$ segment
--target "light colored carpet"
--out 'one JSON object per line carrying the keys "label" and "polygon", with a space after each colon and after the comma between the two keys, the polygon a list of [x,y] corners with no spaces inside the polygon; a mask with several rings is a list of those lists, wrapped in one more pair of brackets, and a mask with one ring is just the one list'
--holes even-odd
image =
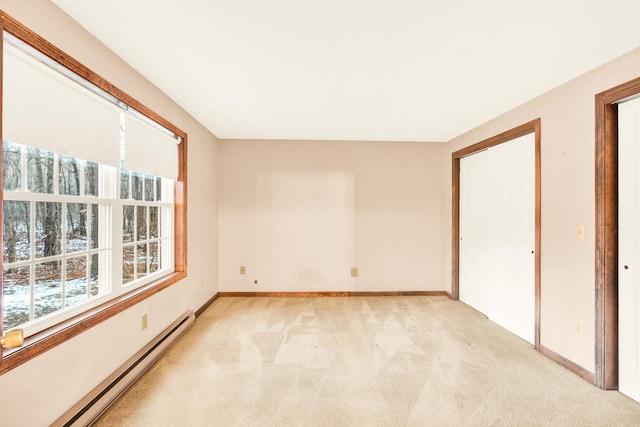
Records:
{"label": "light colored carpet", "polygon": [[602,391],[532,349],[529,344],[502,329],[462,303],[443,297],[328,297],[324,298],[220,298],[200,317],[190,331],[124,395],[98,422],[97,426],[545,426],[640,426],[640,404],[615,391]]}

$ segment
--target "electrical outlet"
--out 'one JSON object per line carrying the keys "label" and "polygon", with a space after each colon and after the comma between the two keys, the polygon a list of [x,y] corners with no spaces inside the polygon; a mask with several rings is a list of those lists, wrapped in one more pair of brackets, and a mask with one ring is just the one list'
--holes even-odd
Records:
{"label": "electrical outlet", "polygon": [[352,267],[351,270],[351,277],[357,277],[358,275],[358,269],[354,267]]}
{"label": "electrical outlet", "polygon": [[246,273],[246,266],[240,266],[240,275],[245,275]]}
{"label": "electrical outlet", "polygon": [[141,328],[143,331],[147,329],[148,323],[148,318],[146,313],[142,315],[141,322]]}
{"label": "electrical outlet", "polygon": [[583,335],[583,321],[581,320],[577,320],[575,324],[575,328],[576,334],[581,335]]}

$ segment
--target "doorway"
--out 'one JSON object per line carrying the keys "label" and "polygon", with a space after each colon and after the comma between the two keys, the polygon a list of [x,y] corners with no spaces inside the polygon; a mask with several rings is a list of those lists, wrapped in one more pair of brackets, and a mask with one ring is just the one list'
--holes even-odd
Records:
{"label": "doorway", "polygon": [[[540,350],[540,200],[540,172],[541,168],[540,143],[541,120],[537,119],[523,125],[453,153],[452,158],[452,265],[452,298],[460,300],[461,290],[460,286],[461,278],[461,263],[467,263],[461,258],[468,256],[466,245],[461,248],[461,200],[465,197],[461,191],[461,162],[463,166],[467,161],[463,159],[508,142],[530,134],[533,139],[533,165],[534,173],[533,182],[534,196],[533,221],[534,225],[533,246],[528,248],[528,256],[533,258],[532,284],[533,304],[532,310],[533,330],[524,334],[528,340],[532,342],[537,350]],[[478,308],[482,311],[490,306],[491,302],[483,301],[480,295],[481,304]],[[468,297],[475,298],[473,293],[465,295],[466,288],[462,288],[463,299]],[[483,154],[476,160],[481,164]],[[462,274],[467,274],[463,269]],[[496,149],[498,153],[502,150]],[[489,299],[493,298],[489,294]],[[464,227],[464,219],[462,223]]]}
{"label": "doorway", "polygon": [[640,92],[640,77],[596,95],[595,176],[596,213],[595,282],[595,311],[596,325],[595,348],[595,382],[598,387],[605,389],[617,389],[619,377],[619,354],[618,267],[618,226],[618,104],[638,96]]}
{"label": "doorway", "polygon": [[535,134],[531,133],[460,159],[460,300],[482,312],[492,321],[534,345],[534,249],[535,233],[534,210],[535,195],[534,190],[534,158]]}
{"label": "doorway", "polygon": [[640,224],[637,220],[640,210],[640,97],[618,105],[618,183],[618,253],[619,257],[618,280],[618,302],[619,318],[618,327],[619,391],[640,403],[640,261]]}

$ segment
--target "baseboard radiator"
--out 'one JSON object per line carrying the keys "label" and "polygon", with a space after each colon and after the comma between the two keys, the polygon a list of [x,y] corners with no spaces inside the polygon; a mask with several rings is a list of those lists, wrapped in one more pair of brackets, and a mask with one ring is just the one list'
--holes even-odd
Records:
{"label": "baseboard radiator", "polygon": [[66,412],[51,425],[54,426],[88,426],[95,422],[99,416],[103,413],[148,369],[168,350],[170,346],[192,326],[195,321],[194,311],[187,311],[142,349],[95,388],[80,401]]}

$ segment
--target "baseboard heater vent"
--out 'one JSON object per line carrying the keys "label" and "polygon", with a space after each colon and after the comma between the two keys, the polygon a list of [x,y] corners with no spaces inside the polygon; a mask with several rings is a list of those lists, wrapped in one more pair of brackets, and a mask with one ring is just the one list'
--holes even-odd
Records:
{"label": "baseboard heater vent", "polygon": [[142,349],[95,388],[80,401],[66,412],[51,425],[54,426],[88,426],[95,422],[98,418],[102,414],[163,354],[168,350],[170,346],[192,326],[195,321],[194,311],[187,311]]}

